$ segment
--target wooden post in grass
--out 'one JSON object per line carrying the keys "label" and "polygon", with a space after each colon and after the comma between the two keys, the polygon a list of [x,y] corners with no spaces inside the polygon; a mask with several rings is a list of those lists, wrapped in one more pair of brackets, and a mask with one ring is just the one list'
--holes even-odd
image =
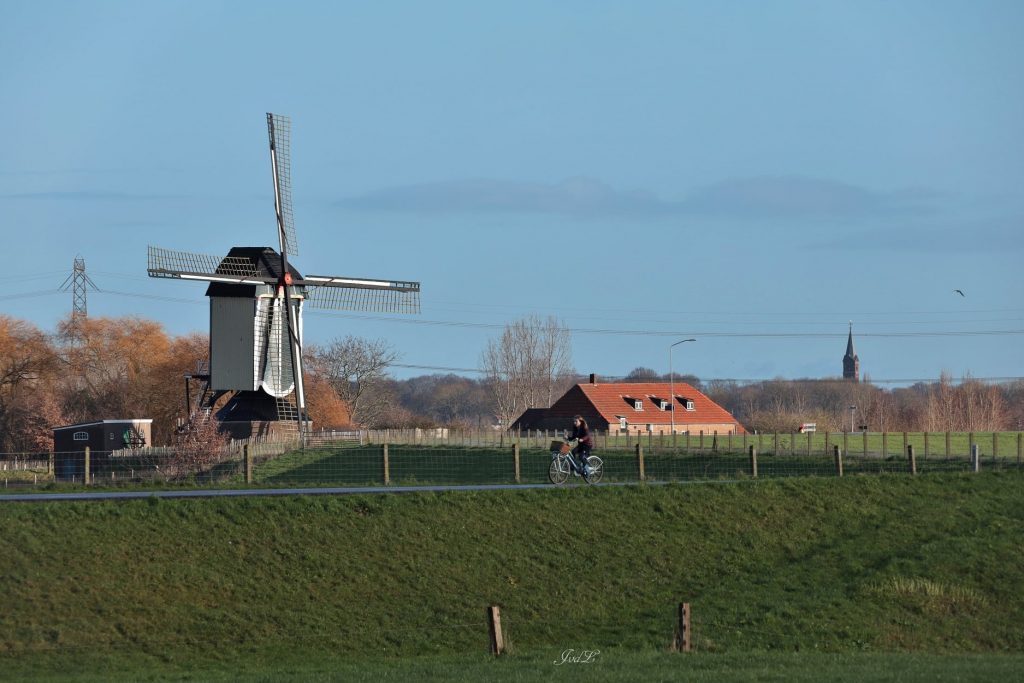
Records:
{"label": "wooden post in grass", "polygon": [[643,445],[639,441],[636,445],[636,454],[638,470],[639,481],[645,481],[645,467]]}
{"label": "wooden post in grass", "polygon": [[862,455],[866,457],[868,449],[868,433],[866,429],[863,432],[863,436],[862,443],[863,441],[862,450]]}
{"label": "wooden post in grass", "polygon": [[677,625],[672,650],[674,652],[691,652],[691,636],[690,607],[690,603],[680,603],[678,607],[677,616]]}
{"label": "wooden post in grass", "polygon": [[830,432],[826,430],[825,432],[824,449],[824,455],[828,456],[827,455],[829,451],[830,441]]}
{"label": "wooden post in grass", "polygon": [[253,458],[249,443],[243,446],[243,454],[244,464],[245,480],[246,484],[253,484]]}
{"label": "wooden post in grass", "polygon": [[914,447],[912,444],[906,445],[906,450],[908,458],[910,473],[912,475],[917,475],[916,461]]}
{"label": "wooden post in grass", "polygon": [[520,456],[520,445],[518,439],[513,445],[514,474],[515,483],[521,483]]}
{"label": "wooden post in grass", "polygon": [[86,446],[84,452],[84,465],[83,482],[85,485],[89,485],[91,481],[90,472],[90,458],[91,452],[90,447]]}
{"label": "wooden post in grass", "polygon": [[55,467],[55,458],[53,450],[51,449],[48,454],[47,475],[53,475]]}
{"label": "wooden post in grass", "polygon": [[749,448],[749,458],[751,474],[753,478],[758,478],[757,451],[755,446],[751,445]]}
{"label": "wooden post in grass", "polygon": [[501,625],[500,612],[499,606],[495,605],[490,605],[487,610],[490,641],[490,651],[492,655],[497,656],[504,653],[505,648]]}
{"label": "wooden post in grass", "polygon": [[837,476],[841,478],[843,475],[843,470],[842,451],[837,443],[834,447],[834,455],[835,467]]}
{"label": "wooden post in grass", "polygon": [[812,439],[813,433],[808,430],[807,435],[806,455],[809,457],[812,452]]}
{"label": "wooden post in grass", "polygon": [[980,455],[978,445],[972,443],[970,449],[970,457],[971,471],[977,474],[980,470]]}
{"label": "wooden post in grass", "polygon": [[389,485],[391,480],[390,474],[389,457],[389,450],[388,443],[382,443],[382,457],[383,479],[384,485]]}

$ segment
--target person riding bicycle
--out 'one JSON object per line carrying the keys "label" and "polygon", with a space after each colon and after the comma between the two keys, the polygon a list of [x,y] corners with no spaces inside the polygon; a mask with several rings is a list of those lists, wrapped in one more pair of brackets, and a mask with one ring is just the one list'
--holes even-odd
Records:
{"label": "person riding bicycle", "polygon": [[568,440],[577,440],[577,444],[572,450],[572,454],[580,459],[581,463],[586,471],[589,466],[588,462],[588,458],[593,448],[593,440],[588,426],[585,420],[582,416],[578,415],[574,417],[574,428]]}

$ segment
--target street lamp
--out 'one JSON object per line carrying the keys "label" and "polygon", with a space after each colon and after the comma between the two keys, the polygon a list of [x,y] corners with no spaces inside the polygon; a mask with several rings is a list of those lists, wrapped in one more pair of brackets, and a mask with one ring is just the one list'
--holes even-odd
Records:
{"label": "street lamp", "polygon": [[857,406],[852,404],[849,408],[851,415],[850,432],[852,433],[854,430],[854,417]]}
{"label": "street lamp", "polygon": [[670,386],[671,424],[671,431],[673,439],[673,446],[675,442],[675,421],[674,419],[676,400],[674,392],[674,376],[672,366],[672,349],[676,346],[683,343],[696,341],[696,339],[691,338],[678,341],[670,345],[669,350]]}

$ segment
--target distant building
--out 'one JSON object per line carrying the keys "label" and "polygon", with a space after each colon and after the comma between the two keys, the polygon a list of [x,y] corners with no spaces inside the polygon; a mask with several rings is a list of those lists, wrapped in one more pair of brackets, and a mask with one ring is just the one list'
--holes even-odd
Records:
{"label": "distant building", "polygon": [[[574,385],[548,409],[529,408],[509,427],[513,432],[533,429],[552,430],[567,430],[572,428],[572,419],[576,414],[584,417],[591,429],[612,434],[639,433],[670,434],[674,423],[676,433],[737,434],[744,433],[744,429],[730,413],[690,385],[684,382],[630,383],[613,383],[599,384],[595,375],[591,375],[589,383]],[[674,417],[672,410],[673,402],[675,406]]]}
{"label": "distant building", "polygon": [[843,359],[843,378],[855,382],[859,382],[859,357],[855,354],[854,345],[852,334],[852,323],[851,321],[846,353]]}
{"label": "distant building", "polygon": [[88,446],[91,453],[91,470],[109,461],[112,452],[151,446],[152,419],[121,419],[119,420],[103,420],[57,427],[53,429],[55,473],[58,480],[69,480],[75,477],[81,477],[84,472],[85,450]]}

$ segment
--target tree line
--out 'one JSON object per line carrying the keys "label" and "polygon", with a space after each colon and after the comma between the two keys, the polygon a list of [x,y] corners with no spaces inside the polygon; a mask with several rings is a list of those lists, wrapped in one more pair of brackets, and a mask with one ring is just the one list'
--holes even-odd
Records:
{"label": "tree line", "polygon": [[[210,346],[206,334],[170,335],[157,323],[136,317],[65,319],[49,334],[27,322],[0,314],[0,452],[36,451],[49,449],[54,426],[105,419],[152,418],[154,444],[172,444],[180,437],[176,427],[186,416],[184,376],[204,366]],[[500,336],[489,342],[480,355],[478,378],[436,373],[400,380],[389,375],[389,367],[400,356],[386,341],[347,336],[306,348],[307,409],[315,428],[404,428],[415,427],[498,428],[508,425],[529,407],[548,407],[575,383],[587,381],[573,370],[568,331],[556,319],[531,316],[510,324]],[[816,422],[818,430],[925,431],[978,431],[1019,430],[1024,424],[1024,381],[995,385],[964,377],[959,382],[945,373],[932,382],[890,389],[871,384],[869,379],[859,383],[837,379],[773,380],[743,384],[676,374],[675,380],[693,385],[728,410],[749,430],[792,432],[803,422]],[[670,381],[668,376],[640,366],[619,381]]]}

